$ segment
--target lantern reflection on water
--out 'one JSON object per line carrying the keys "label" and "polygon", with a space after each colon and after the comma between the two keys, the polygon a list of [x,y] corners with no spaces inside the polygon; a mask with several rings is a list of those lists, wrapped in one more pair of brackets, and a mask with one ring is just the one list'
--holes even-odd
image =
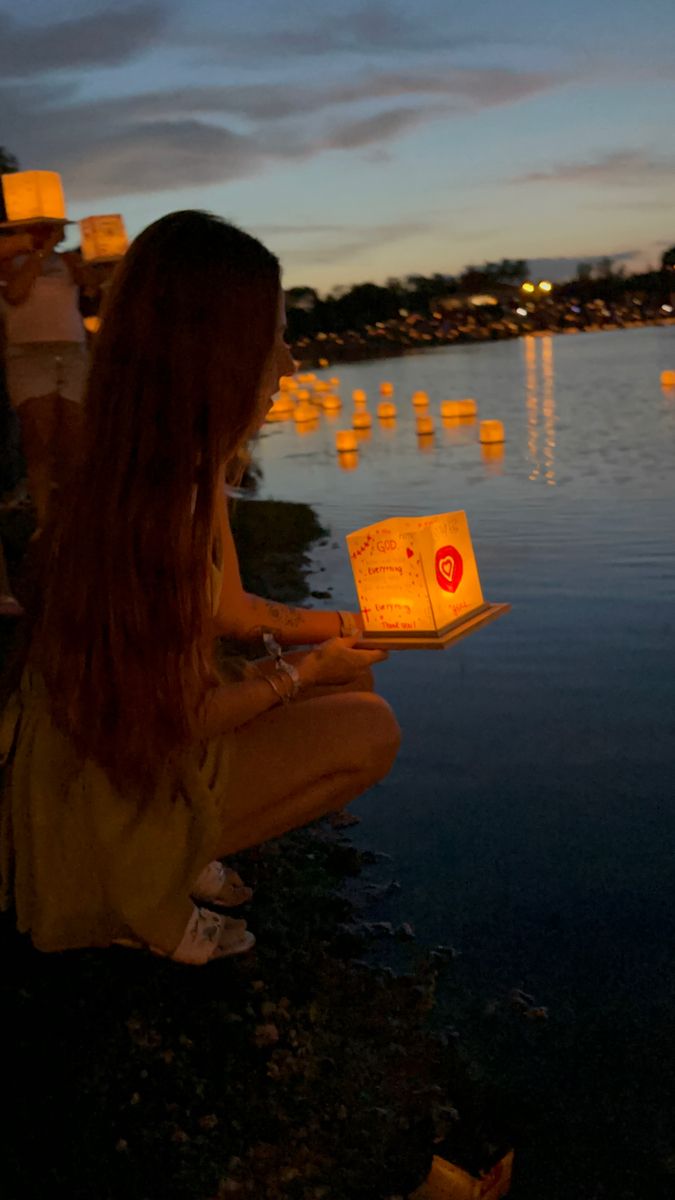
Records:
{"label": "lantern reflection on water", "polygon": [[348,471],[357,469],[359,465],[359,455],[357,451],[347,451],[340,454],[338,459],[339,465],[342,470]]}
{"label": "lantern reflection on water", "polygon": [[432,417],[428,415],[417,416],[416,423],[416,428],[418,435],[422,435],[429,436],[434,434],[434,422]]}

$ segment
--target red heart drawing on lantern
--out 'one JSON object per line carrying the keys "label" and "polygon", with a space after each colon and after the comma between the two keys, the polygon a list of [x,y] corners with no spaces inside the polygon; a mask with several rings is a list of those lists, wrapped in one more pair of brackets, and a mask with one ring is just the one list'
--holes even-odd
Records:
{"label": "red heart drawing on lantern", "polygon": [[442,547],[437,551],[435,559],[436,578],[439,585],[443,590],[453,593],[457,590],[463,575],[463,560],[458,550],[450,544]]}

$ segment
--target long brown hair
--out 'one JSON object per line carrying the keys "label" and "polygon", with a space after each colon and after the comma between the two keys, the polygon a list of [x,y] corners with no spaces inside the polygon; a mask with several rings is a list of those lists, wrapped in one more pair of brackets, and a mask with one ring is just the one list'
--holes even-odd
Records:
{"label": "long brown hair", "polygon": [[150,784],[174,753],[191,741],[191,713],[214,680],[207,639],[211,614],[208,581],[216,516],[217,483],[224,467],[235,456],[255,420],[261,376],[274,342],[280,286],[279,262],[259,241],[210,214],[187,210],[168,215],[147,228],[133,243],[113,282],[95,349],[85,403],[85,445],[83,461],[53,528],[43,611],[30,657],[45,679],[54,719],[83,756],[98,761],[117,785]]}

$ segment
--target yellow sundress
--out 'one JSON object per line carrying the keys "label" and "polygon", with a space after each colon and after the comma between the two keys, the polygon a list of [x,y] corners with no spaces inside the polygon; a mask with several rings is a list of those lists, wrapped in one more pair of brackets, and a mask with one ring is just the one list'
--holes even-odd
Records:
{"label": "yellow sundress", "polygon": [[[179,772],[166,770],[160,777],[152,795],[120,794],[96,762],[82,761],[67,738],[54,725],[45,686],[38,672],[28,669],[0,719],[0,762],[5,767],[0,812],[0,909],[15,908],[19,932],[29,932],[36,948],[47,951],[106,946],[120,939],[143,942],[170,954],[178,946],[193,910],[190,893],[200,873],[222,845],[234,733],[196,745],[183,755]],[[220,589],[213,586],[214,606]]]}

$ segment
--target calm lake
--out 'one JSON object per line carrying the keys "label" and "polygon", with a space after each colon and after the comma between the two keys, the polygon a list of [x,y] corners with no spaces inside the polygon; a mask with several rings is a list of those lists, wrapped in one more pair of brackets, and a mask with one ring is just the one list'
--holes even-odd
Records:
{"label": "calm lake", "polygon": [[[675,367],[675,328],[646,328],[575,336],[545,337],[427,352],[418,356],[332,368],[341,378],[342,413],[304,433],[291,421],[266,426],[258,447],[265,496],[311,502],[332,536],[317,554],[313,588],[331,590],[337,607],[356,606],[344,533],[387,516],[466,510],[486,599],[512,602],[512,613],[446,651],[395,653],[378,670],[378,687],[397,711],[405,741],[391,778],[359,802],[356,841],[392,855],[390,869],[403,886],[389,905],[388,919],[412,921],[422,944],[453,943],[462,953],[446,984],[448,1009],[479,1064],[509,1086],[524,1114],[513,1199],[675,1196],[675,394],[660,389],[659,371]],[[475,396],[482,418],[501,418],[507,431],[503,457],[484,458],[475,421],[444,429],[437,414],[440,399]],[[355,387],[367,390],[374,425],[355,470],[342,470],[334,449],[335,429],[349,427]],[[428,391],[437,434],[429,447],[419,447],[410,397],[416,388]],[[392,381],[399,414],[395,429],[381,429],[375,414],[381,380]],[[548,1021],[527,1021],[508,1000],[513,988],[523,988],[548,1010]]]}

